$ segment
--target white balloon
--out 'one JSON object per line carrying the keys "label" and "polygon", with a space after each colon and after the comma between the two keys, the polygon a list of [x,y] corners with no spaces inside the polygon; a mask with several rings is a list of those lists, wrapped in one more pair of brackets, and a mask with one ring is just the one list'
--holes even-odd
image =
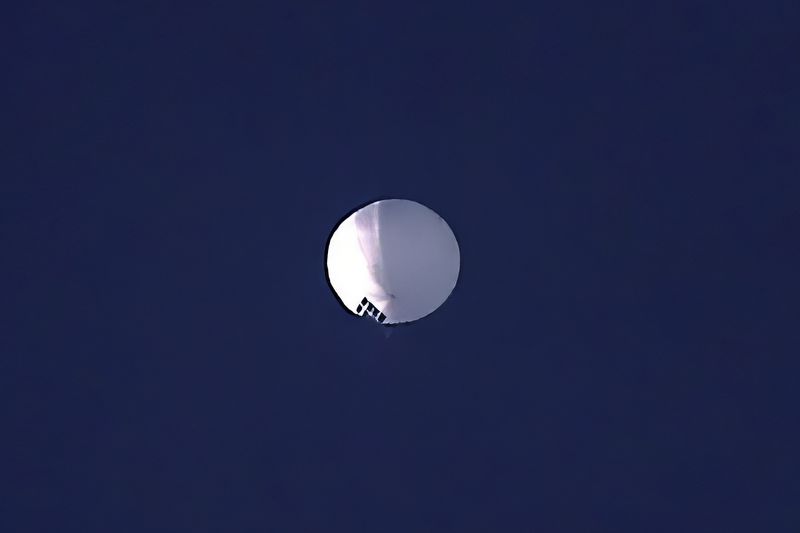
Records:
{"label": "white balloon", "polygon": [[432,210],[414,201],[398,199],[377,201],[357,210],[346,218],[334,229],[328,242],[326,264],[328,280],[333,290],[343,305],[355,314],[372,316],[381,323],[387,325],[414,321],[432,313],[448,298],[456,284],[460,268],[460,251],[453,232],[444,220]]}

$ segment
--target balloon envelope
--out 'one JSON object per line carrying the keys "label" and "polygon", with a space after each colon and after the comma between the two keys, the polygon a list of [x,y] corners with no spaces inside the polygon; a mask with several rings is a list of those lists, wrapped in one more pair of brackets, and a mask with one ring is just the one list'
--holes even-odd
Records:
{"label": "balloon envelope", "polygon": [[377,201],[355,211],[341,222],[334,230],[328,242],[326,261],[328,280],[337,297],[348,310],[358,315],[369,314],[383,324],[395,324],[417,320],[436,310],[448,297],[455,286],[460,268],[460,251],[453,232],[444,220],[432,210],[414,201],[397,199]]}

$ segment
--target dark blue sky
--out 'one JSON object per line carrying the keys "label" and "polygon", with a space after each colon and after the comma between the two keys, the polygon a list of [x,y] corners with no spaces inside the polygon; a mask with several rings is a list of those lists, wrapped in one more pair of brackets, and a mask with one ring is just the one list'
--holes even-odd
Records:
{"label": "dark blue sky", "polygon": [[[157,2],[125,7],[46,2],[16,8],[2,23],[4,136],[0,174],[0,400],[2,447],[0,530],[11,532],[533,532],[800,532],[800,442],[797,286],[800,111],[797,2],[676,2],[610,6],[592,2],[521,3],[504,6],[309,3],[200,6]],[[452,298],[432,316],[385,339],[379,328],[344,313],[326,285],[322,254],[331,227],[351,208],[381,196],[421,201],[446,218],[460,240],[463,272]]]}

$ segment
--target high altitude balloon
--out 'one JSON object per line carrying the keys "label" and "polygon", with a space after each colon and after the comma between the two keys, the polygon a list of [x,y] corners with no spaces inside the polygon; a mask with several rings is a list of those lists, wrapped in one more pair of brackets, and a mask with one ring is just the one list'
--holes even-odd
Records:
{"label": "high altitude balloon", "polygon": [[334,292],[344,306],[354,314],[371,316],[380,323],[386,325],[415,321],[433,312],[447,299],[456,284],[460,268],[460,252],[455,236],[446,222],[432,210],[414,201],[399,199],[375,201],[355,211],[334,228],[327,246],[326,264],[328,280]]}

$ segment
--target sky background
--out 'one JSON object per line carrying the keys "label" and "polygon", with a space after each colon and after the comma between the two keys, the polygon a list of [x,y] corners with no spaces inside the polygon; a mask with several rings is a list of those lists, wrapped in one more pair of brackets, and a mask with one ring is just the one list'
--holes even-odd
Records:
{"label": "sky background", "polygon": [[[737,2],[521,2],[509,4],[287,3],[19,3],[2,17],[2,140],[0,176],[0,530],[11,533],[238,532],[800,532],[800,330],[798,326],[800,77],[797,1]],[[412,198],[432,208],[452,226],[461,247],[461,276],[452,297],[434,314],[387,337],[372,322],[345,314],[325,283],[323,250],[331,228],[348,210],[378,197]]]}

